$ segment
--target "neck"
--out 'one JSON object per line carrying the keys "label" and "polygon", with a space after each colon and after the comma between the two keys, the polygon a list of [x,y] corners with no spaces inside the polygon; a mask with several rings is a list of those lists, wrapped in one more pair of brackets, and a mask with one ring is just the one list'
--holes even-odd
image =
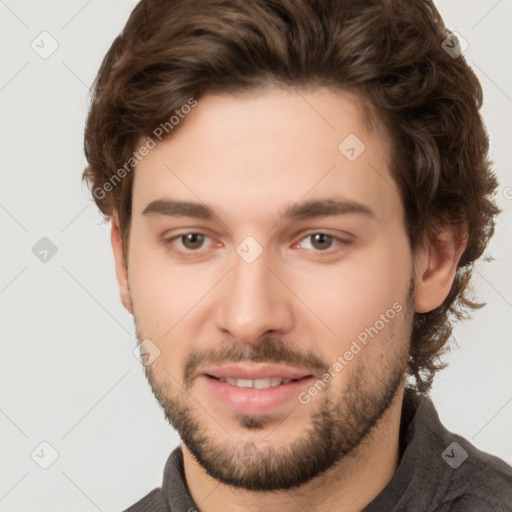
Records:
{"label": "neck", "polygon": [[185,477],[192,497],[202,512],[224,512],[228,510],[250,512],[290,512],[298,510],[321,510],[325,512],[353,512],[360,511],[376,497],[392,479],[399,462],[399,440],[400,424],[403,396],[403,386],[399,388],[392,403],[378,423],[360,444],[349,454],[325,472],[302,485],[285,491],[261,492],[249,491],[226,485],[209,476],[193,457],[186,447],[182,445]]}

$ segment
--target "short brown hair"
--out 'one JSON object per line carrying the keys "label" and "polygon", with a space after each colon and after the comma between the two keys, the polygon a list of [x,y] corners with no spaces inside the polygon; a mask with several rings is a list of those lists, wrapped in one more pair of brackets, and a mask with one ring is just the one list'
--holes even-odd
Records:
{"label": "short brown hair", "polygon": [[124,172],[118,187],[111,180],[132,156],[137,142],[193,98],[199,99],[207,93],[250,91],[269,84],[296,87],[322,86],[359,93],[377,109],[393,137],[392,170],[405,207],[407,232],[413,249],[433,234],[437,226],[449,223],[463,228],[467,235],[467,245],[459,262],[454,283],[444,303],[431,312],[415,316],[408,373],[415,378],[418,391],[429,391],[436,371],[444,366],[439,357],[445,350],[452,331],[452,321],[467,316],[467,310],[482,306],[471,301],[469,284],[474,262],[481,256],[494,230],[494,216],[500,212],[492,199],[498,185],[488,157],[488,137],[479,112],[482,102],[481,84],[462,56],[448,55],[442,44],[450,35],[432,1],[423,0],[142,0],[137,4],[121,34],[114,41],[104,59],[96,79],[85,134],[85,152],[88,164],[82,177],[90,183],[96,204],[106,217],[118,213],[126,262],[130,226],[133,172]]}

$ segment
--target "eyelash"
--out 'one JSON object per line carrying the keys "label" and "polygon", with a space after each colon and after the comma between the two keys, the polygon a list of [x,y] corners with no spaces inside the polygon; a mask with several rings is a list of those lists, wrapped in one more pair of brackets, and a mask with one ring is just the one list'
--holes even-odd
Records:
{"label": "eyelash", "polygon": [[[174,242],[188,235],[200,235],[206,238],[212,239],[207,235],[200,232],[185,232],[163,240],[164,246],[169,250],[183,257],[191,259],[197,257],[196,255],[201,252],[201,248],[194,250],[178,250],[172,246]],[[307,234],[298,240],[298,242],[294,243],[294,247],[304,240],[315,235],[323,235],[328,237],[333,241],[337,242],[337,246],[346,246],[350,244],[350,241],[342,239],[333,235],[319,231],[315,231]],[[312,251],[321,256],[332,256],[331,248],[323,250],[307,249]]]}

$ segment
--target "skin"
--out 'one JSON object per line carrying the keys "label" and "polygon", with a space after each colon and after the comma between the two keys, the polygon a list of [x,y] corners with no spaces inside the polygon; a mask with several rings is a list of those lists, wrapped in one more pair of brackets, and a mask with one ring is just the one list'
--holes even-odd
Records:
{"label": "skin", "polygon": [[[238,510],[293,511],[300,510],[357,511],[370,502],[392,478],[399,461],[398,440],[403,392],[413,312],[427,312],[439,306],[448,295],[464,245],[448,227],[413,253],[405,230],[403,205],[387,165],[390,148],[389,137],[376,116],[356,95],[319,88],[300,91],[270,87],[238,95],[210,95],[203,98],[169,138],[163,140],[135,168],[132,221],[126,270],[117,215],[112,216],[112,243],[121,298],[126,309],[134,315],[139,341],[149,338],[161,353],[146,369],[148,379],[168,418],[184,438],[191,424],[179,420],[187,417],[205,442],[204,457],[230,455],[225,477],[233,474],[250,479],[264,461],[291,448],[299,461],[298,442],[305,439],[319,411],[332,418],[331,439],[339,439],[337,458],[322,472],[291,488],[262,491],[248,490],[214,478],[183,444],[185,475],[192,496],[202,511]],[[349,349],[352,341],[397,302],[403,308],[307,405],[292,399],[264,417],[257,414],[241,417],[214,396],[198,373],[187,375],[185,371],[191,356],[203,352],[197,372],[222,348],[229,347],[230,354],[253,366],[258,352],[273,361],[272,342],[282,342],[291,361],[301,361],[318,378],[323,372],[308,365],[313,353],[327,368]],[[289,220],[280,218],[286,207],[312,199],[342,199],[360,202],[373,211],[373,216],[358,213]],[[216,214],[212,220],[142,213],[151,202],[162,198],[206,204]],[[365,150],[352,162],[337,147],[351,133],[365,143]],[[235,250],[248,235],[255,239],[263,252],[249,264]],[[163,240],[189,233],[207,234],[199,250],[180,237],[167,245]],[[310,237],[317,232],[337,237],[323,249]],[[314,457],[315,442],[310,445],[309,461]],[[384,391],[394,390],[392,396],[384,397]]]}

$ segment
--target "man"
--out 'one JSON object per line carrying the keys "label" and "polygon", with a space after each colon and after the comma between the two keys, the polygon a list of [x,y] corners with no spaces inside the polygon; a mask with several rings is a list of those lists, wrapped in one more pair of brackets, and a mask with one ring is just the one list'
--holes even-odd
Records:
{"label": "man", "polygon": [[444,429],[427,394],[451,333],[451,320],[475,305],[467,299],[472,263],[480,257],[493,231],[497,208],[491,198],[498,184],[489,164],[487,135],[478,111],[482,101],[480,86],[432,3],[426,1],[254,0],[193,1],[143,0],[136,6],[125,28],[107,53],[98,75],[85,135],[85,150],[89,165],[84,173],[100,211],[112,222],[112,243],[122,303],[133,314],[148,381],[166,416],[183,441],[166,462],[163,484],[127,510],[132,511],[254,510],[277,511],[485,511],[512,510],[512,468]]}

